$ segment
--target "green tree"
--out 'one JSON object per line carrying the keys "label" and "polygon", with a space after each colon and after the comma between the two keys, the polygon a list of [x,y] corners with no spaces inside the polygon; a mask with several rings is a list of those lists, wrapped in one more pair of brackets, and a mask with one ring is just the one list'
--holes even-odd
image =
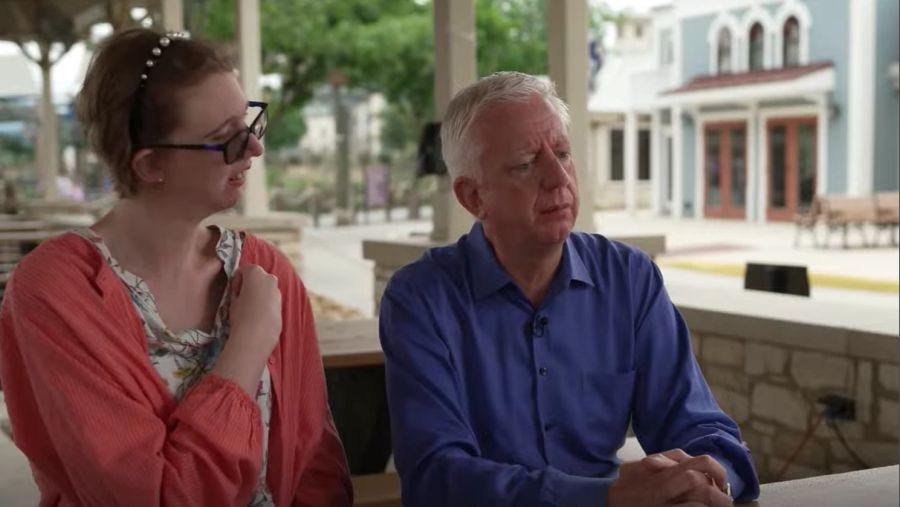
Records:
{"label": "green tree", "polygon": [[[273,131],[284,130],[283,142],[303,131],[301,109],[312,97],[315,88],[328,83],[330,73],[338,69],[346,76],[348,86],[383,93],[390,105],[386,113],[385,146],[397,150],[404,142],[415,143],[422,126],[433,118],[434,49],[432,3],[409,0],[260,0],[264,72],[281,74],[282,89],[269,99],[271,103],[270,123]],[[501,70],[515,70],[536,74],[547,74],[545,0],[476,0],[477,73],[482,76]],[[193,32],[224,41],[234,41],[234,0],[195,0],[189,7],[189,27]],[[592,30],[599,38],[604,19],[610,19],[609,11],[601,6],[593,8],[589,22]]]}

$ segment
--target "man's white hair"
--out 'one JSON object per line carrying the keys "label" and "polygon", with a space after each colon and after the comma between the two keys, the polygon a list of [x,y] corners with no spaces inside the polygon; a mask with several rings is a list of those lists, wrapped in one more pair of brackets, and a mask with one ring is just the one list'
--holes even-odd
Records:
{"label": "man's white hair", "polygon": [[478,162],[482,148],[480,141],[471,137],[473,124],[479,113],[490,106],[498,103],[513,102],[527,102],[536,96],[542,97],[556,114],[568,133],[571,122],[568,107],[557,95],[553,81],[518,72],[504,71],[489,75],[468,86],[455,95],[448,105],[441,127],[442,156],[452,179],[462,176],[476,178],[480,176],[481,169]]}

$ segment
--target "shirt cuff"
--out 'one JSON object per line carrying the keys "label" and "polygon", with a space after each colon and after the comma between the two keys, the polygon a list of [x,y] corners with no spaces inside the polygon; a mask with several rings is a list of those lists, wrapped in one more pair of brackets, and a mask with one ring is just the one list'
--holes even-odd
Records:
{"label": "shirt cuff", "polygon": [[727,459],[718,460],[726,472],[727,480],[731,486],[731,493],[734,501],[740,503],[754,501],[759,495],[759,489],[758,484],[754,483],[748,488],[746,483]]}
{"label": "shirt cuff", "polygon": [[573,476],[549,466],[545,471],[547,475],[547,488],[552,498],[551,503],[555,505],[562,505],[574,507],[606,507],[609,485],[615,480],[611,478],[597,478]]}

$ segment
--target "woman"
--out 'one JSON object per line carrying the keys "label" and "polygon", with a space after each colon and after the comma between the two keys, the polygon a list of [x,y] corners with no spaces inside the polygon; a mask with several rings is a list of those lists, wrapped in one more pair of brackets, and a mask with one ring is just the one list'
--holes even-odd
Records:
{"label": "woman", "polygon": [[353,502],[345,456],[330,416],[311,309],[304,287],[285,256],[252,235],[200,225],[206,217],[239,203],[251,159],[264,153],[260,140],[266,130],[266,104],[246,101],[230,62],[216,47],[180,34],[164,34],[138,28],[113,35],[102,44],[92,62],[77,102],[78,114],[96,153],[108,164],[120,198],[112,210],[90,229],[69,233],[45,243],[21,261],[10,280],[0,313],[0,367],[15,443],[29,459],[45,505],[340,506]]}

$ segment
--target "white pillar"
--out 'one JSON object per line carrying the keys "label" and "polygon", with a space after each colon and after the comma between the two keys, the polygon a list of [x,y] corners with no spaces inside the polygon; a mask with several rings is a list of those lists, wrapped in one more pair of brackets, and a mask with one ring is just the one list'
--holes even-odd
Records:
{"label": "white pillar", "polygon": [[[239,46],[239,70],[241,85],[249,100],[261,100],[261,88],[259,84],[259,80],[261,73],[261,48],[259,10],[259,0],[236,0],[236,23]],[[246,185],[244,199],[243,214],[249,216],[266,214],[268,210],[268,198],[266,185],[264,157],[254,158],[252,169],[246,173]]]}
{"label": "white pillar", "polygon": [[676,106],[671,109],[672,145],[672,207],[671,216],[678,218],[683,217],[684,205],[683,182],[683,148],[684,138],[682,120],[682,107]]}
{"label": "white pillar", "polygon": [[663,183],[664,179],[662,176],[662,154],[664,149],[661,120],[661,110],[655,109],[651,112],[650,149],[650,176],[651,198],[651,211],[654,216],[659,216],[661,212],[664,188]]}
{"label": "white pillar", "polygon": [[746,174],[745,205],[746,221],[751,222],[756,221],[757,214],[757,210],[755,197],[757,193],[759,174],[765,168],[759,163],[766,157],[760,157],[757,148],[757,137],[758,105],[755,102],[748,107],[748,118],[746,128]]}
{"label": "white pillar", "polygon": [[705,152],[704,154],[705,123],[701,121],[698,107],[693,107],[691,111],[691,116],[693,121],[695,136],[694,135],[695,146],[694,167],[690,169],[694,171],[694,204],[693,206],[694,218],[699,219],[704,217],[705,209],[705,187],[706,183],[705,174]]}
{"label": "white pillar", "polygon": [[756,192],[755,200],[756,204],[756,219],[757,223],[767,223],[769,181],[769,167],[770,161],[769,157],[768,126],[767,127],[768,116],[763,116],[758,121],[756,127],[757,143],[759,147],[759,171],[757,175]]}
{"label": "white pillar", "polygon": [[50,44],[42,44],[40,65],[42,78],[42,91],[40,107],[40,126],[38,133],[36,161],[38,168],[39,185],[42,191],[42,196],[46,199],[50,200],[57,197],[57,186],[56,181],[59,171],[59,143],[58,120],[52,100],[52,90],[50,48]]}
{"label": "white pillar", "polygon": [[[184,30],[184,21],[183,0],[162,0],[162,10],[163,26],[165,30],[172,31],[180,31]],[[242,0],[238,0],[240,3]]]}
{"label": "white pillar", "polygon": [[[435,78],[434,82],[435,104],[435,111],[438,118],[442,118],[451,99],[459,91],[475,81],[477,77],[476,62],[476,45],[474,0],[434,0]],[[452,182],[449,175],[440,175],[438,179],[438,190],[434,198],[432,239],[436,241],[454,241],[470,229],[473,218],[458,202],[452,188]]]}
{"label": "white pillar", "polygon": [[830,98],[828,93],[824,93],[817,101],[817,138],[816,193],[819,195],[826,195],[828,191],[828,142],[830,115]]}
{"label": "white pillar", "polygon": [[876,9],[875,0],[854,0],[850,9],[850,35],[848,99],[848,126],[849,138],[847,154],[847,193],[851,195],[865,195],[871,193],[873,188],[874,126],[874,80],[876,75],[881,76],[881,72],[875,69],[875,25]]}
{"label": "white pillar", "polygon": [[587,0],[554,0],[546,3],[547,26],[547,42],[550,78],[555,82],[560,97],[568,104],[571,118],[570,139],[571,152],[576,165],[579,184],[579,197],[580,203],[576,229],[588,232],[596,231],[594,220],[594,191],[596,183],[596,175],[592,173],[593,165],[587,162],[587,146],[588,124],[587,114],[588,86],[588,47],[587,24],[588,17]]}
{"label": "white pillar", "polygon": [[[608,124],[604,122],[600,123],[595,133],[596,147],[596,161],[594,179],[596,186],[596,190],[602,189],[604,185],[608,185],[610,178],[610,132]],[[599,199],[595,192],[595,201]]]}
{"label": "white pillar", "polygon": [[627,213],[632,214],[636,212],[637,163],[638,159],[638,136],[637,115],[635,111],[631,110],[625,113],[624,144],[624,171],[625,209]]}

